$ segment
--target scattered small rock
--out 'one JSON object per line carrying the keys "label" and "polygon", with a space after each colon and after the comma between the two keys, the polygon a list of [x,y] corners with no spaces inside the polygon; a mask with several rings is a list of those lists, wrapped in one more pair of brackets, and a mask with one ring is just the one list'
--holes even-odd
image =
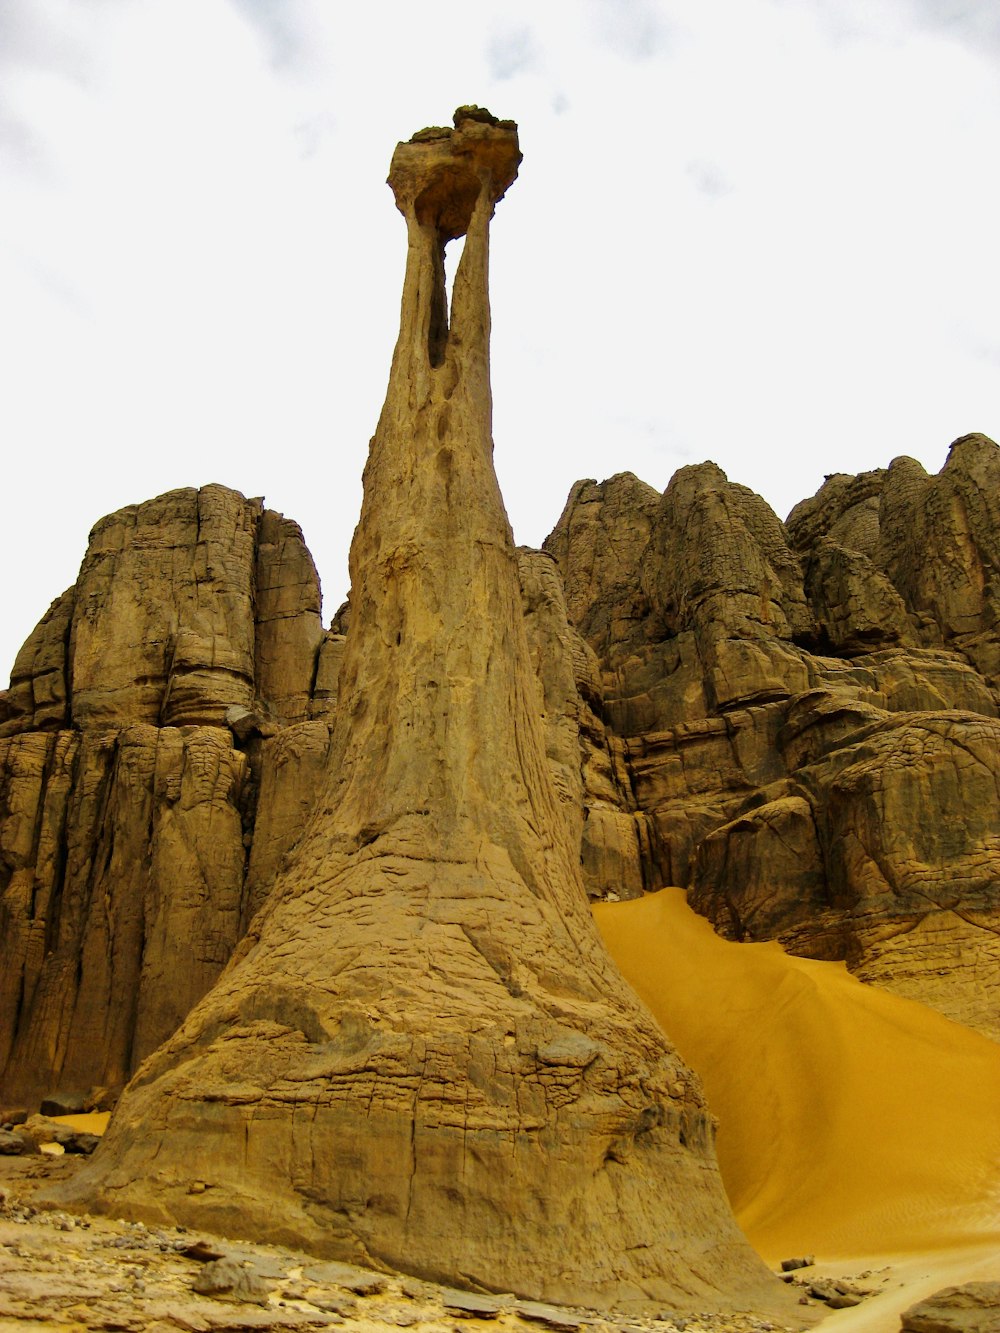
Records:
{"label": "scattered small rock", "polygon": [[67,1153],[80,1154],[91,1154],[101,1141],[99,1136],[57,1123],[43,1115],[33,1115],[25,1123],[23,1129],[17,1132],[28,1135],[39,1148],[47,1148],[54,1144]]}
{"label": "scattered small rock", "polygon": [[577,1333],[584,1325],[586,1321],[564,1308],[536,1301],[516,1301],[513,1306],[513,1311],[523,1319],[544,1324],[560,1333]]}
{"label": "scattered small rock", "polygon": [[29,1135],[12,1130],[0,1130],[0,1155],[11,1156],[27,1155],[36,1153],[40,1150],[37,1145]]}
{"label": "scattered small rock", "polygon": [[387,1288],[387,1279],[383,1275],[337,1262],[314,1264],[303,1270],[303,1277],[318,1284],[334,1284],[362,1297],[382,1294]]}
{"label": "scattered small rock", "polygon": [[786,1273],[815,1265],[815,1255],[785,1259],[781,1261],[781,1271]]}
{"label": "scattered small rock", "polygon": [[492,1319],[498,1317],[504,1310],[503,1299],[490,1295],[463,1291],[451,1288],[444,1288],[441,1292],[441,1298],[446,1312],[461,1317]]}
{"label": "scattered small rock", "polygon": [[200,1271],[192,1284],[192,1290],[199,1294],[240,1302],[259,1304],[267,1304],[271,1289],[253,1268],[224,1257],[210,1262]]}
{"label": "scattered small rock", "polygon": [[44,1117],[49,1117],[84,1114],[87,1109],[87,1099],[84,1093],[80,1092],[59,1091],[50,1094],[42,1100],[40,1107],[40,1114]]}
{"label": "scattered small rock", "polygon": [[92,1154],[100,1143],[100,1137],[91,1133],[80,1131],[74,1131],[71,1137],[63,1142],[64,1152],[87,1155]]}
{"label": "scattered small rock", "polygon": [[836,1292],[827,1299],[827,1303],[831,1309],[838,1309],[854,1307],[860,1304],[863,1298],[860,1295],[848,1292]]}
{"label": "scattered small rock", "polygon": [[398,1327],[407,1328],[424,1321],[426,1317],[424,1313],[405,1306],[398,1306],[387,1310],[383,1309],[380,1313],[382,1318]]}
{"label": "scattered small rock", "polygon": [[357,1302],[349,1297],[327,1293],[322,1295],[312,1294],[308,1297],[309,1303],[325,1313],[343,1317],[350,1317],[357,1309]]}
{"label": "scattered small rock", "polygon": [[857,1287],[845,1279],[812,1278],[807,1282],[807,1291],[809,1296],[825,1303],[832,1309],[850,1308],[861,1303],[864,1298],[872,1293],[869,1289]]}
{"label": "scattered small rock", "polygon": [[178,1252],[190,1259],[203,1263],[214,1261],[225,1257],[224,1252],[213,1246],[208,1242],[201,1239],[193,1243],[183,1245]]}

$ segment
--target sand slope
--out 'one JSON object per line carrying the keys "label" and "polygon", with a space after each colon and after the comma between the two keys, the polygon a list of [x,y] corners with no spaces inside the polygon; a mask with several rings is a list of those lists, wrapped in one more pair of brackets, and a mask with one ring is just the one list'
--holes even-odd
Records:
{"label": "sand slope", "polygon": [[788,957],[777,944],[734,944],[723,940],[688,907],[683,890],[668,889],[642,899],[594,907],[598,926],[619,967],[700,1077],[719,1123],[717,1146],[722,1173],[738,1220],[755,1247],[769,1261],[805,1252],[828,1258],[956,1247],[1000,1236],[1000,1046],[929,1009],[854,981],[842,965]]}

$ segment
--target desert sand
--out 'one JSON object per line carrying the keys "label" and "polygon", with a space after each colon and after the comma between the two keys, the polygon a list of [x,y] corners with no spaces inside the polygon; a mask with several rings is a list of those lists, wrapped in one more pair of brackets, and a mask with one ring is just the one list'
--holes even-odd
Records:
{"label": "desert sand", "polygon": [[828,1318],[837,1328],[872,1331],[898,1327],[899,1311],[946,1285],[1000,1276],[1000,1046],[923,1006],[855,981],[843,965],[791,957],[776,944],[735,944],[722,939],[688,907],[683,890],[667,889],[638,900],[594,907],[598,926],[620,968],[701,1079],[718,1123],[717,1146],[721,1171],[738,1220],[757,1251],[771,1264],[791,1256],[816,1255],[816,1274],[862,1275],[885,1294]]}
{"label": "desert sand", "polygon": [[855,981],[843,965],[788,956],[778,944],[735,944],[722,939],[688,907],[683,890],[667,889],[641,899],[594,908],[599,928],[622,971],[700,1077],[719,1124],[717,1146],[721,1170],[737,1218],[753,1244],[769,1263],[802,1251],[826,1258],[956,1247],[1000,1236],[1000,1046],[921,1005]]}

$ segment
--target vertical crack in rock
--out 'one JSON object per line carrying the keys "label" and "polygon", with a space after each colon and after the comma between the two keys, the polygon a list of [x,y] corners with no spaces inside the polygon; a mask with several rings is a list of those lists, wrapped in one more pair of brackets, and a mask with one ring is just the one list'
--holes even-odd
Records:
{"label": "vertical crack in rock", "polygon": [[[297,1246],[468,1285],[601,1306],[780,1307],[785,1297],[737,1231],[725,1200],[714,1158],[712,1124],[694,1079],[610,962],[590,919],[578,861],[550,779],[521,607],[517,557],[492,465],[487,234],[495,205],[517,175],[517,127],[476,108],[461,108],[452,129],[423,131],[395,149],[389,180],[409,234],[400,328],[384,405],[365,470],[365,499],[351,551],[352,603],[335,727],[323,787],[297,850],[220,980],[174,1035],[138,1069],[95,1160],[61,1193],[61,1201]],[[450,325],[444,303],[443,246],[464,233],[467,239],[454,284]]]}

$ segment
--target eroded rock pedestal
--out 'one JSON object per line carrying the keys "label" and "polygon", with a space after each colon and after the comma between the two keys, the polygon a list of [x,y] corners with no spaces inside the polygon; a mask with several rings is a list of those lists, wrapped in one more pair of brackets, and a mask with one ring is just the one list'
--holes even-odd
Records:
{"label": "eroded rock pedestal", "polygon": [[[488,358],[487,232],[495,204],[514,178],[520,158],[514,125],[466,108],[452,130],[425,131],[396,150],[389,179],[407,223],[409,245],[398,340],[385,404],[366,467],[364,508],[351,551],[352,609],[326,781],[301,844],[222,977],[174,1036],[142,1066],[116,1111],[106,1142],[71,1193],[78,1204],[306,1246],[316,1252],[384,1264],[458,1283],[600,1305],[776,1304],[780,1297],[732,1222],[715,1167],[711,1124],[694,1081],[610,962],[590,921],[574,835],[553,787],[522,611],[517,555],[492,469]],[[444,287],[443,246],[466,232],[449,319]]]}

